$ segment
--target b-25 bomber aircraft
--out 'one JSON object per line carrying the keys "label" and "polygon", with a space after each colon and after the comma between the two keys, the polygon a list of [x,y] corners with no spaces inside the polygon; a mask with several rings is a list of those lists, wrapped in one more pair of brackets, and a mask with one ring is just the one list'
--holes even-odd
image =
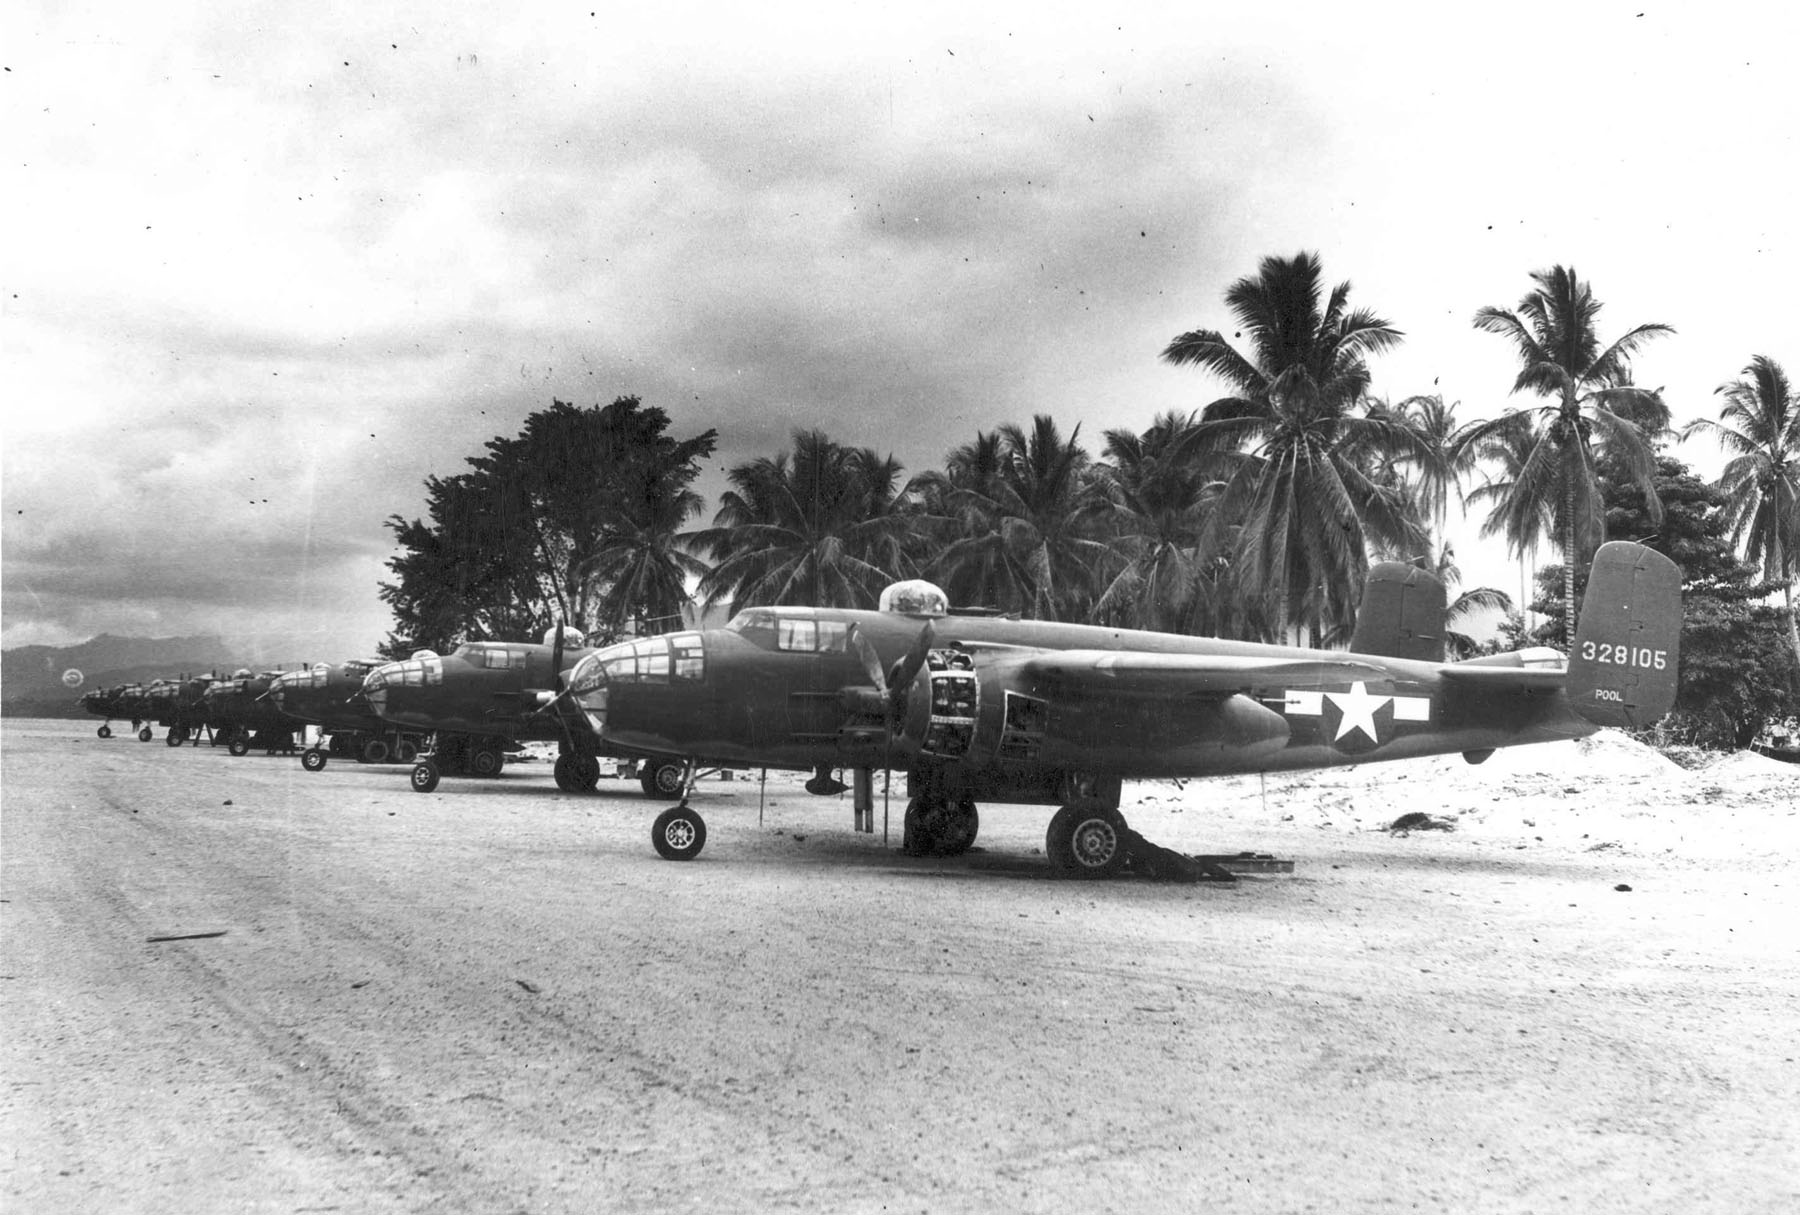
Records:
{"label": "b-25 bomber aircraft", "polygon": [[148,719],[167,728],[166,745],[176,748],[191,739],[197,747],[203,734],[215,728],[217,724],[205,699],[205,691],[218,679],[211,674],[154,680],[145,690],[145,712]]}
{"label": "b-25 bomber aircraft", "polygon": [[294,750],[296,734],[303,729],[303,723],[283,713],[268,695],[269,688],[280,672],[255,673],[241,668],[230,678],[215,681],[205,688],[202,700],[217,737],[225,737],[231,756],[241,757],[254,747],[270,752]]}
{"label": "b-25 bomber aircraft", "polygon": [[105,719],[96,734],[102,739],[112,737],[111,722],[116,719],[128,720],[139,735],[140,741],[149,741],[152,735],[149,727],[143,725],[147,708],[145,689],[141,684],[131,683],[86,692],[79,699],[79,704],[90,713],[101,716]]}
{"label": "b-25 bomber aircraft", "polygon": [[[601,755],[620,754],[600,747],[583,717],[558,695],[563,674],[592,652],[579,632],[559,627],[548,632],[541,644],[485,641],[464,643],[447,657],[426,652],[372,669],[363,680],[363,694],[374,713],[394,726],[435,735],[434,751],[415,765],[410,778],[414,791],[433,792],[445,772],[492,778],[503,770],[505,751],[528,741],[556,742],[560,746],[553,777],[564,791],[592,791],[599,781]],[[646,792],[676,793],[681,787],[682,764],[668,759],[645,770]]]}
{"label": "b-25 bomber aircraft", "polygon": [[[1106,876],[1125,864],[1129,843],[1120,809],[1121,781],[1324,767],[1458,752],[1478,764],[1496,748],[1584,736],[1602,727],[1647,725],[1668,712],[1675,694],[1681,612],[1679,568],[1642,544],[1605,544],[1595,557],[1572,657],[1542,647],[1454,663],[1444,662],[1444,586],[1422,570],[1392,562],[1372,569],[1348,653],[1093,626],[951,614],[942,591],[924,582],[889,586],[878,611],[795,607],[748,608],[720,630],[678,633],[609,646],[575,664],[567,689],[602,745],[717,764],[805,769],[828,765],[854,769],[856,826],[873,830],[872,770],[905,771],[909,788],[902,844],[908,852],[949,855],[968,849],[979,830],[979,801],[1057,805],[1046,834],[1046,853],[1054,867],[1073,876]],[[692,859],[704,846],[706,825],[683,798],[655,820],[652,843],[666,859]]]}
{"label": "b-25 bomber aircraft", "polygon": [[384,659],[351,659],[337,664],[322,664],[282,674],[272,681],[267,694],[284,714],[303,723],[316,725],[321,735],[318,744],[303,749],[300,759],[306,771],[322,771],[330,755],[353,757],[364,763],[396,762],[411,765],[417,757],[420,742],[416,733],[404,732],[376,716],[363,695],[363,684],[369,672],[386,664]]}

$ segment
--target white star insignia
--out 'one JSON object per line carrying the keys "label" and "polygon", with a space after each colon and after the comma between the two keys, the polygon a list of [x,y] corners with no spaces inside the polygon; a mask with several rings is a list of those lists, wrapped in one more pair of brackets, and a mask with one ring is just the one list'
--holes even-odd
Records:
{"label": "white star insignia", "polygon": [[1353,683],[1348,693],[1327,692],[1324,696],[1340,709],[1342,716],[1334,741],[1343,740],[1352,730],[1360,730],[1373,742],[1379,743],[1373,715],[1393,698],[1389,696],[1373,696],[1366,692],[1366,683],[1359,681]]}

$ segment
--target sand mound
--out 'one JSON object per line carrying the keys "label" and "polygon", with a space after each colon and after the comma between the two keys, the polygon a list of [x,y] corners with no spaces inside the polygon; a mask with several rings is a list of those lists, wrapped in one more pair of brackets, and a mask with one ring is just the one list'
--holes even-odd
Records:
{"label": "sand mound", "polygon": [[1800,765],[1785,763],[1754,751],[1740,751],[1722,756],[1704,765],[1699,771],[1707,780],[1773,780],[1789,782],[1794,790],[1796,800],[1800,800]]}

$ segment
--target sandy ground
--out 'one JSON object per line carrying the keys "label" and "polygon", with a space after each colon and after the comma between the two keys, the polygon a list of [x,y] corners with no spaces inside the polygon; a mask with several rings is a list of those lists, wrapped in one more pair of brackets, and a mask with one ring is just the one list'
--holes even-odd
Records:
{"label": "sandy ground", "polygon": [[[1453,758],[1320,774],[1127,787],[1126,815],[1148,838],[1193,853],[1260,849],[1296,861],[1296,872],[1222,886],[1052,880],[1040,852],[1045,808],[986,808],[980,850],[953,861],[910,859],[853,829],[848,800],[807,798],[792,777],[771,778],[761,826],[756,782],[707,782],[695,798],[712,828],[706,853],[687,866],[658,861],[647,842],[654,804],[620,781],[589,798],[557,792],[543,763],[415,796],[400,769],[338,762],[311,776],[295,760],[95,738],[92,723],[6,721],[0,815],[0,1209],[23,1212],[1186,1211],[1216,1203],[1238,1211],[1791,1212],[1800,1208],[1800,912],[1793,855],[1800,840],[1800,780],[1756,755],[1688,773],[1620,737],[1501,753],[1479,768]],[[1390,834],[1382,826],[1411,809],[1454,819],[1456,830]]]}

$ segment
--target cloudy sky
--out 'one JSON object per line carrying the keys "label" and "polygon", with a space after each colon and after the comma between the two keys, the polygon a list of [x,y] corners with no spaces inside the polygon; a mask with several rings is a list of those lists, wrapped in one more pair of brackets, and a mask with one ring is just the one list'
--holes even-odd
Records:
{"label": "cloudy sky", "polygon": [[[271,661],[329,660],[373,648],[391,623],[375,593],[392,549],[384,518],[421,512],[422,486],[556,398],[587,406],[632,393],[671,412],[677,432],[721,431],[709,499],[729,465],[783,448],[796,426],[882,449],[920,470],[981,429],[1046,411],[1098,447],[1102,431],[1205,405],[1223,386],[1156,357],[1180,331],[1230,326],[1222,291],[1266,256],[1308,250],[1409,337],[1373,368],[1383,396],[1441,391],[1470,419],[1507,407],[1512,352],[1468,323],[1478,306],[1515,304],[1536,268],[1572,263],[1604,299],[1603,337],[1649,320],[1676,326],[1636,367],[1684,419],[1714,412],[1713,389],[1760,352],[1800,366],[1795,173],[1800,100],[1787,69],[1800,23],[1776,5],[1632,3],[1464,5],[887,5],[872,19],[841,6],[285,3],[223,5],[31,3],[11,12],[1,55],[8,248],[3,267],[3,644],[70,643],[98,634],[222,633]],[[1517,572],[1470,531],[1458,546],[1475,578],[1517,588]],[[1678,454],[1710,472],[1718,457],[1692,445]]]}

